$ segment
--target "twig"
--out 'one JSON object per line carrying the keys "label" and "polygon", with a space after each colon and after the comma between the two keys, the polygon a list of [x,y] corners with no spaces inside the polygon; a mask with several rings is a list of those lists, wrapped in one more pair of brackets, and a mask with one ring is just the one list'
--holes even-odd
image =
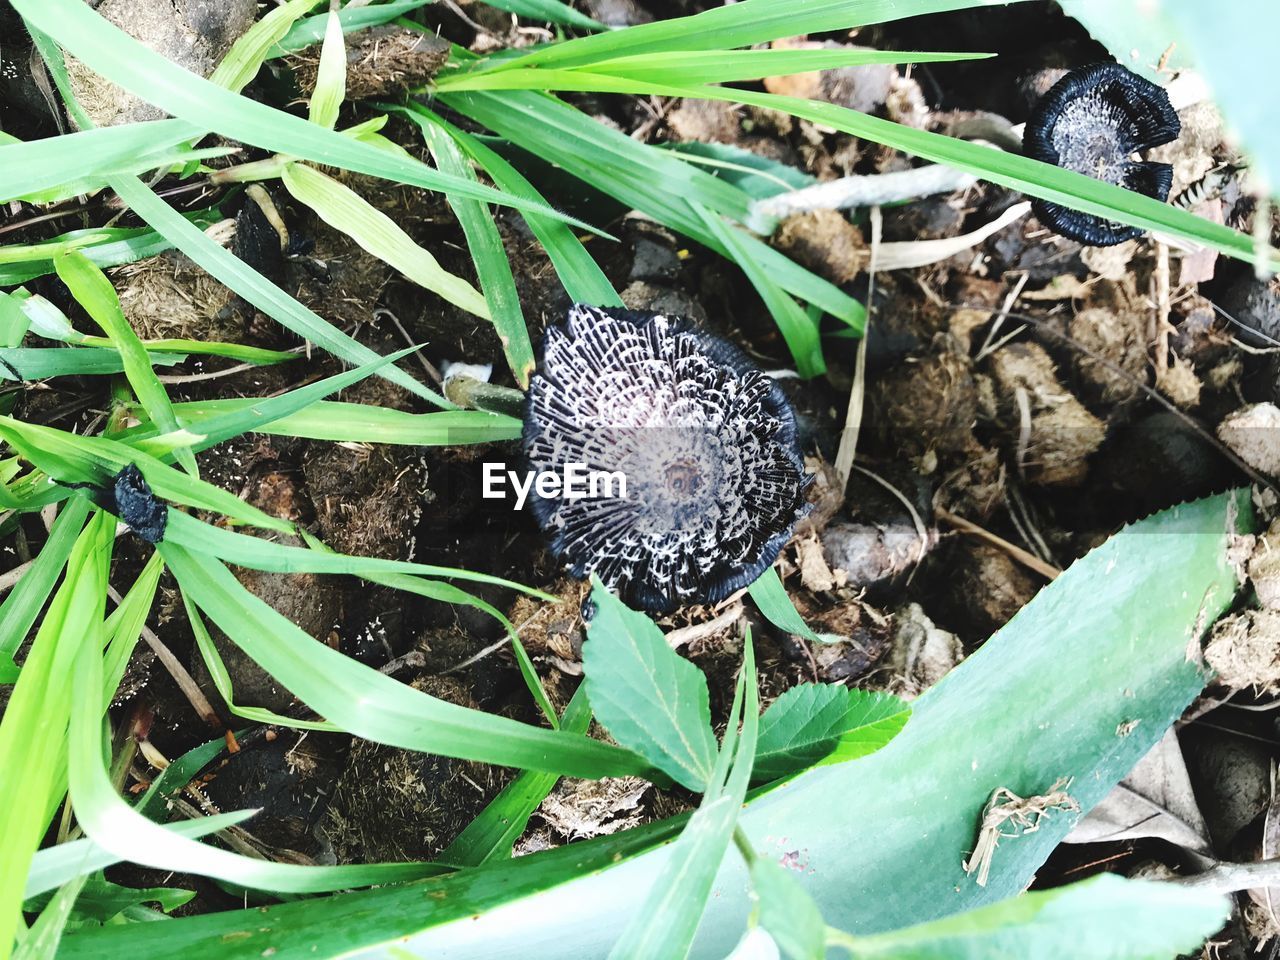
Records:
{"label": "twig", "polygon": [[[223,725],[219,717],[190,674],[176,657],[152,630],[144,624],[141,630],[141,636],[174,680],[193,708],[201,718],[215,728],[221,728]],[[108,586],[108,592],[117,606],[123,599],[120,593],[114,587]]]}
{"label": "twig", "polygon": [[880,207],[874,205],[870,212],[871,234],[870,259],[868,274],[867,314],[863,334],[859,341],[845,422],[833,467],[837,476],[837,482],[843,502],[854,461],[862,418],[865,395],[867,336],[873,313],[878,254],[881,240],[882,219]]}
{"label": "twig", "polygon": [[666,634],[666,641],[672,649],[678,649],[682,646],[732,626],[742,615],[744,609],[742,603],[736,603],[725,612],[708,621],[674,630]]}
{"label": "twig", "polygon": [[970,521],[951,513],[943,508],[937,508],[936,516],[962,532],[978,537],[1008,553],[1011,558],[1050,580],[1054,579],[1062,573],[1061,569],[1049,564],[1027,551]]}

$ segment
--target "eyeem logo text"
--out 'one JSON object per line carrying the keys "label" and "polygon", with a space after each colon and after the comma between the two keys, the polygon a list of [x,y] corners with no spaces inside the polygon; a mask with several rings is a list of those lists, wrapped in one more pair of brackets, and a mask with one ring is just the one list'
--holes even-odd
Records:
{"label": "eyeem logo text", "polygon": [[590,471],[584,463],[565,463],[562,472],[551,471],[521,472],[507,469],[506,463],[485,462],[483,466],[483,480],[482,497],[488,499],[506,499],[505,487],[509,484],[516,496],[514,510],[522,509],[531,490],[541,498],[575,500],[587,498],[626,498],[626,475],[620,471]]}

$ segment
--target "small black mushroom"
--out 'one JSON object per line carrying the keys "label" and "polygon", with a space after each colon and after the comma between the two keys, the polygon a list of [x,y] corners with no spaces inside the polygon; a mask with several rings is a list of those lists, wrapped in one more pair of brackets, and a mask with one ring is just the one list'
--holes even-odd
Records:
{"label": "small black mushroom", "polygon": [[[1135,159],[1134,154],[1176,140],[1182,128],[1165,89],[1112,62],[1080,67],[1065,76],[1039,100],[1024,130],[1024,152],[1030,157],[1165,201],[1172,185],[1171,165]],[[1141,235],[1144,231],[1036,198],[1032,207],[1040,222],[1062,236],[1090,246],[1112,246]]]}
{"label": "small black mushroom", "polygon": [[529,390],[522,441],[531,473],[563,475],[571,463],[591,473],[625,478],[625,496],[619,496],[616,480],[582,496],[532,496],[532,511],[551,538],[551,550],[575,577],[597,576],[627,602],[651,612],[666,612],[684,603],[714,603],[751,582],[776,559],[798,519],[808,512],[805,494],[810,482],[796,438],[794,413],[779,388],[733,345],[699,330],[684,318],[579,305],[570,309],[566,323],[548,328],[538,369]]}
{"label": "small black mushroom", "polygon": [[167,522],[167,505],[156,497],[137,466],[130,463],[116,475],[111,491],[104,491],[102,506],[123,521],[135,535],[150,543],[158,543],[163,537]]}

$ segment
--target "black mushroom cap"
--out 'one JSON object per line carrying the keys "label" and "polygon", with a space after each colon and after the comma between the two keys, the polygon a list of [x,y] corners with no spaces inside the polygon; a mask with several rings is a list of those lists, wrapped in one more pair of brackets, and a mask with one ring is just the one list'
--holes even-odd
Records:
{"label": "black mushroom cap", "polygon": [[[1165,89],[1115,63],[1099,63],[1075,69],[1066,75],[1039,100],[1024,130],[1024,152],[1030,157],[1165,201],[1172,185],[1172,167],[1167,164],[1132,159],[1134,154],[1176,140],[1182,127]],[[1113,245],[1142,235],[1144,230],[1112,222],[1041,199],[1031,201],[1037,218],[1054,232],[1089,246]]]}
{"label": "black mushroom cap", "polygon": [[611,496],[601,483],[597,495],[577,499],[530,496],[533,512],[551,540],[550,549],[576,578],[595,574],[627,603],[652,612],[665,612],[687,603],[715,603],[748,584],[773,563],[808,507],[805,495],[812,479],[805,474],[792,408],[776,384],[733,345],[697,329],[685,318],[576,304],[563,325],[549,326],[527,399],[523,444],[529,470],[562,473],[568,463],[583,464],[588,471],[619,472],[626,480],[626,498]]}
{"label": "black mushroom cap", "polygon": [[111,489],[104,494],[102,506],[117,516],[138,537],[150,543],[158,543],[163,537],[167,524],[168,506],[156,497],[137,466],[130,463],[116,475]]}

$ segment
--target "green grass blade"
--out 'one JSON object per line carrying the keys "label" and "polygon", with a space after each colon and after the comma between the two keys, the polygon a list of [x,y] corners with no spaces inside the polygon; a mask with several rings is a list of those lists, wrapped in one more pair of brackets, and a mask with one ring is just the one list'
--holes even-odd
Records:
{"label": "green grass blade", "polygon": [[[86,875],[120,862],[123,858],[107,850],[89,839],[81,839],[39,850],[35,855],[26,879],[24,898],[31,898],[55,889],[79,876]],[[244,810],[166,825],[161,828],[179,836],[194,839],[206,836],[245,821],[255,814],[255,810]]]}
{"label": "green grass blade", "polygon": [[[32,382],[62,376],[78,376],[120,373],[126,370],[126,360],[116,349],[90,348],[58,348],[14,347],[0,350],[0,380]],[[147,355],[151,366],[173,366],[187,359],[184,354]]]}
{"label": "green grass blade", "polygon": [[252,659],[311,708],[350,733],[387,745],[459,758],[589,778],[650,773],[647,763],[629,751],[567,732],[542,729],[433,698],[349,658],[313,638],[242,587],[222,564],[166,542],[159,548],[186,594]]}
{"label": "green grass blade", "polygon": [[14,960],[52,960],[80,893],[89,877],[79,877],[70,881],[52,897],[31,926],[22,942],[14,954]]}
{"label": "green grass blade", "polygon": [[566,69],[511,67],[496,71],[471,68],[440,75],[434,83],[438,91],[523,89],[609,91],[615,82],[619,92],[627,92],[628,83],[691,85],[750,81],[805,72],[875,64],[926,63],[984,59],[992,54],[884,52],[843,49],[810,50],[721,50],[655,53],[597,61]]}
{"label": "green grass blade", "polygon": [[[528,209],[531,204],[478,184],[445,176],[419,162],[323,128],[301,118],[232,93],[177,66],[112,25],[78,0],[14,0],[13,6],[29,22],[99,74],[180,119],[191,121],[197,132],[206,130],[270,151],[428,189]],[[534,210],[561,220],[561,215],[547,207]]]}
{"label": "green grass blade", "polygon": [[842,30],[914,16],[968,8],[1006,0],[861,0],[856,4],[843,0],[745,0],[741,3],[718,7],[690,16],[659,21],[543,47],[524,55],[495,63],[490,69],[517,67],[561,68],[598,62],[607,59],[651,53],[706,50],[709,45],[718,49],[744,47],[785,37]]}
{"label": "green grass blade", "polygon": [[183,474],[139,450],[106,438],[77,435],[0,416],[0,436],[25,458],[58,482],[91,484],[100,487],[107,485],[122,468],[131,463],[136,464],[158,497],[201,509],[223,514],[244,523],[279,532],[292,533],[294,525],[271,516],[241,500],[235,495],[197,478]]}
{"label": "green grass blade", "polygon": [[[375,352],[337,329],[213,240],[179,214],[137,178],[115,178],[112,186],[134,212],[171,241],[173,245],[231,290],[299,336],[314,342],[339,358],[355,365],[373,362],[380,358]],[[392,367],[381,375],[415,394],[445,407],[453,406],[403,371]]]}
{"label": "green grass blade", "polygon": [[0,607],[0,654],[12,658],[19,648],[51,593],[72,552],[90,509],[90,503],[82,498],[74,498],[66,504],[53,524],[48,538],[34,559],[31,567],[13,588]]}
{"label": "green grass blade", "polygon": [[[531,153],[554,164],[622,202],[723,255],[728,255],[689,204],[697,202],[740,223],[746,219],[752,198],[741,189],[685,162],[675,153],[638,143],[619,131],[610,129],[550,95],[524,91],[497,94],[478,92],[441,95],[442,102],[486,126]],[[752,257],[783,288],[860,331],[866,310],[850,296],[754,237],[743,237]]]}
{"label": "green grass blade", "polygon": [[77,818],[87,835],[99,846],[122,859],[161,869],[201,874],[246,887],[296,893],[320,892],[419,878],[441,872],[435,864],[379,864],[324,867],[277,863],[243,856],[197,842],[165,828],[140,815],[116,794],[103,761],[103,733],[102,662],[97,650],[87,643],[81,645],[74,669],[74,693],[70,721],[69,786]]}
{"label": "green grass blade", "polygon": [[285,166],[281,182],[295,199],[309,207],[326,223],[349,236],[367,251],[390,265],[417,284],[435,293],[449,302],[479,316],[489,319],[489,309],[482,294],[465,280],[445,270],[429,252],[416,243],[388,216],[374,207],[349,188],[305,164],[291,163]]}
{"label": "green grass blade", "polygon": [[532,20],[550,22],[585,30],[596,31],[608,29],[605,25],[573,8],[560,0],[482,0],[488,5]]}
{"label": "green grass blade", "polygon": [[748,591],[760,612],[772,624],[782,630],[802,637],[810,642],[825,643],[840,641],[845,638],[832,634],[818,634],[805,624],[788,595],[775,568],[769,568],[748,587]]}
{"label": "green grass blade", "polygon": [[[185,427],[138,442],[137,447],[157,457],[173,452],[175,456],[185,451],[190,458],[193,446],[207,447],[252,431],[304,409],[325,397],[348,387],[368,377],[386,365],[392,363],[417,349],[410,347],[387,356],[376,362],[341,373],[285,393],[232,409],[201,424],[199,434]],[[163,426],[153,417],[149,417],[155,426]]]}
{"label": "green grass blade", "polygon": [[84,528],[69,559],[65,578],[50,604],[0,722],[0,836],[5,840],[0,846],[0,958],[9,956],[24,894],[26,875],[33,855],[48,826],[48,817],[59,800],[66,769],[63,746],[72,704],[70,674],[78,651],[88,645],[95,660],[98,656],[102,608],[106,593],[106,577],[115,524],[101,512]]}
{"label": "green grass blade", "polygon": [[200,128],[179,120],[163,120],[90,130],[28,142],[0,146],[0,202],[6,202],[79,180],[91,179],[104,181],[110,175],[145,171],[161,165],[153,161],[159,151],[169,151],[199,135]]}
{"label": "green grass blade", "polygon": [[310,573],[357,576],[371,579],[383,575],[407,575],[416,577],[449,578],[510,588],[551,602],[556,598],[530,587],[490,575],[461,569],[374,557],[357,557],[331,551],[292,546],[242,534],[203,522],[189,515],[175,513],[170,515],[165,542],[242,567],[276,573]]}
{"label": "green grass blade", "polygon": [[271,10],[237,39],[209,78],[209,82],[237,94],[255,77],[270,53],[295,25],[296,21],[317,4],[320,0],[291,0]]}
{"label": "green grass blade", "polygon": [[[558,775],[527,770],[520,774],[498,794],[464,830],[437,856],[439,861],[463,867],[480,865],[491,860],[511,858],[513,845],[525,831],[529,819],[552,790],[559,779]],[[580,686],[567,706],[561,721],[561,729],[574,733],[585,734],[590,725],[591,713],[584,686]]]}
{"label": "green grass blade", "polygon": [[685,787],[700,792],[708,788],[715,763],[716,747],[711,725],[708,688],[705,677],[697,667],[670,648],[660,630],[644,615],[628,608],[593,577],[592,600],[597,609],[588,627],[588,638],[582,649],[584,680],[592,708],[599,722],[619,744],[640,754]]}
{"label": "green grass blade", "polygon": [[700,205],[693,204],[711,234],[718,240],[729,256],[742,270],[765,304],[778,326],[796,364],[799,375],[806,379],[821,375],[826,370],[818,324],[790,296],[777,285],[754,259],[751,250],[735,228],[729,226],[718,216]]}
{"label": "green grass blade", "polygon": [[[165,431],[177,431],[182,428],[172,410],[166,391],[155,375],[145,349],[125,317],[111,282],[101,270],[79,253],[73,251],[54,258],[54,265],[59,277],[90,316],[103,330],[121,356],[125,375],[139,401],[153,421]],[[177,460],[189,474],[199,475],[194,457],[188,449],[174,452]]]}
{"label": "green grass blade", "polygon": [[107,639],[103,670],[105,678],[104,695],[108,702],[114,697],[140,637],[153,603],[163,569],[163,563],[158,553],[153,553],[122,600],[107,618],[104,627]]}
{"label": "green grass blade", "polygon": [[[462,227],[490,314],[509,366],[518,385],[525,390],[535,367],[533,350],[511,268],[498,228],[488,207],[480,202],[458,197],[448,200]],[[447,131],[435,125],[421,125],[421,129],[429,150],[439,169],[454,176],[474,179],[474,173],[460,148]]]}
{"label": "green grass blade", "polygon": [[[564,223],[527,211],[522,215],[548,255],[566,292],[573,301],[601,306],[624,306],[621,299],[603,272],[574,232]],[[402,114],[425,130],[429,124],[435,124],[445,129],[470,157],[481,166],[499,187],[508,193],[544,204],[546,200],[511,163],[473,136],[448,123],[419,103],[412,101],[404,106],[382,105],[384,109]]]}
{"label": "green grass blade", "polygon": [[327,16],[326,32],[322,46],[315,84],[310,98],[309,115],[311,122],[327,129],[334,129],[337,125],[340,109],[346,95],[346,83],[347,63],[344,36],[336,9],[331,9]]}

